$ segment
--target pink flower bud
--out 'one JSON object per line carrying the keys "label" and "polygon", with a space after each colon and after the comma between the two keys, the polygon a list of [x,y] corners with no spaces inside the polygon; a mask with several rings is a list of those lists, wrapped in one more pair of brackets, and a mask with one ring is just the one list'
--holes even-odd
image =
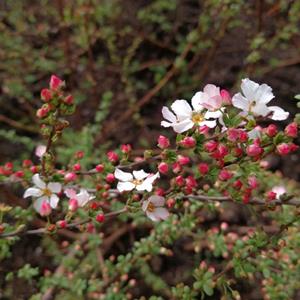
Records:
{"label": "pink flower bud", "polygon": [[67,221],[65,220],[61,220],[57,222],[58,227],[62,229],[65,228],[66,228],[67,224]]}
{"label": "pink flower bud", "polygon": [[94,227],[93,223],[88,223],[86,226],[86,231],[89,233],[94,233],[95,231],[95,225]]}
{"label": "pink flower bud", "polygon": [[223,89],[220,92],[221,97],[223,102],[223,104],[227,105],[231,105],[231,98],[230,94],[227,90]]}
{"label": "pink flower bud", "polygon": [[216,141],[212,140],[207,142],[204,144],[204,149],[209,152],[213,152],[217,148],[218,144]]}
{"label": "pink flower bud", "polygon": [[289,137],[295,138],[296,136],[297,138],[298,132],[298,127],[297,123],[294,122],[286,126],[285,130],[285,134]]}
{"label": "pink flower bud", "polygon": [[174,207],[174,206],[176,202],[174,198],[169,198],[166,200],[166,204],[168,208],[170,208]]}
{"label": "pink flower bud", "polygon": [[39,169],[38,171],[38,166],[32,166],[30,169],[30,170],[33,174],[38,173]]}
{"label": "pink flower bud", "polygon": [[109,151],[107,154],[108,160],[113,163],[114,163],[118,162],[119,158],[118,154],[112,151]]}
{"label": "pink flower bud", "polygon": [[267,194],[267,199],[271,201],[276,199],[277,194],[276,193],[272,191],[268,191]]}
{"label": "pink flower bud", "polygon": [[75,212],[78,208],[78,203],[77,199],[76,199],[73,198],[69,200],[68,205],[68,209],[73,212]]}
{"label": "pink flower bud", "polygon": [[248,183],[251,189],[256,189],[258,186],[259,185],[256,177],[254,176],[250,176],[248,179]]}
{"label": "pink flower bud", "polygon": [[162,149],[165,149],[169,147],[170,146],[170,142],[168,138],[162,135],[161,134],[158,138],[157,143],[158,141],[158,147]]}
{"label": "pink flower bud", "polygon": [[210,129],[208,126],[204,125],[205,126],[200,126],[198,129],[198,131],[200,134],[207,135]]}
{"label": "pink flower bud", "polygon": [[26,159],[24,160],[23,161],[22,166],[25,168],[27,168],[31,166],[33,165],[31,164],[33,164],[31,160]]}
{"label": "pink flower bud", "polygon": [[77,175],[76,174],[72,172],[69,172],[65,174],[64,179],[64,180],[68,182],[75,181],[77,179]]}
{"label": "pink flower bud", "polygon": [[75,158],[78,159],[82,159],[84,156],[84,152],[82,151],[77,151],[75,154]]}
{"label": "pink flower bud", "polygon": [[166,174],[168,172],[169,168],[168,164],[164,162],[161,162],[158,167],[159,172],[163,174]]}
{"label": "pink flower bud", "polygon": [[131,152],[132,148],[130,144],[125,144],[121,145],[121,152],[125,154],[127,154]]}
{"label": "pink flower bud", "polygon": [[209,167],[207,163],[201,163],[198,165],[198,169],[200,173],[200,174],[205,175],[209,172]]}
{"label": "pink flower bud", "polygon": [[106,178],[106,182],[111,183],[113,183],[115,181],[115,177],[113,173],[108,173],[110,174],[107,174]]}
{"label": "pink flower bud", "polygon": [[240,157],[243,153],[243,149],[239,147],[237,147],[233,149],[233,153],[234,151],[233,155],[236,157]]}
{"label": "pink flower bud", "polygon": [[64,83],[60,78],[55,75],[52,75],[50,81],[50,89],[57,91],[59,89],[64,85]]}
{"label": "pink flower bud", "polygon": [[240,180],[236,180],[233,184],[233,187],[238,190],[240,190],[241,189],[243,185],[241,181]]}
{"label": "pink flower bud", "polygon": [[46,216],[50,215],[52,210],[50,205],[47,201],[43,201],[40,208],[40,212],[39,212],[41,216]]}
{"label": "pink flower bud", "polygon": [[263,150],[258,144],[254,143],[254,144],[248,146],[246,150],[248,156],[255,157],[260,155],[261,153],[262,155]]}
{"label": "pink flower bud", "polygon": [[105,215],[103,213],[99,213],[96,217],[96,221],[100,223],[104,222],[105,218]]}
{"label": "pink flower bud", "polygon": [[177,161],[179,164],[183,166],[183,165],[187,165],[190,161],[190,158],[186,156],[180,155],[177,156]]}
{"label": "pink flower bud", "polygon": [[196,179],[192,176],[188,176],[185,181],[186,181],[186,186],[192,189],[196,187],[197,187],[197,183]]}
{"label": "pink flower bud", "polygon": [[81,165],[78,163],[73,165],[73,169],[76,173],[77,172],[81,170]]}
{"label": "pink flower bud", "polygon": [[265,130],[266,134],[270,137],[274,137],[277,134],[278,130],[276,125],[274,124],[270,124]]}
{"label": "pink flower bud", "polygon": [[182,170],[182,166],[177,162],[176,162],[172,165],[172,169],[174,173],[178,173]]}
{"label": "pink flower bud", "polygon": [[240,142],[247,142],[248,138],[248,136],[247,132],[241,130],[240,133],[240,134],[239,138]]}
{"label": "pink flower bud", "polygon": [[183,186],[185,184],[185,180],[184,180],[183,176],[180,175],[175,178],[175,182],[177,186]]}
{"label": "pink flower bud", "polygon": [[233,175],[231,172],[225,169],[222,169],[219,174],[219,176],[218,176],[221,181],[226,181],[230,179]]}
{"label": "pink flower bud", "polygon": [[68,105],[72,105],[74,103],[74,99],[72,95],[68,95],[68,96],[64,98],[63,102]]}
{"label": "pink flower bud", "polygon": [[162,196],[166,195],[165,194],[165,190],[162,188],[157,188],[155,191],[155,195]]}
{"label": "pink flower bud", "polygon": [[280,144],[276,147],[279,154],[281,155],[285,155],[289,154],[290,150],[290,146],[286,143],[281,143],[283,144]]}
{"label": "pink flower bud", "polygon": [[290,151],[291,152],[293,152],[298,150],[299,148],[299,146],[293,143],[291,143],[290,145],[289,143]]}
{"label": "pink flower bud", "polygon": [[184,139],[180,141],[180,145],[185,148],[194,148],[196,144],[196,140],[192,137],[185,137]]}
{"label": "pink flower bud", "polygon": [[104,169],[104,165],[102,164],[98,164],[95,168],[97,172],[102,173]]}
{"label": "pink flower bud", "polygon": [[18,178],[20,178],[24,177],[24,172],[20,170],[14,173],[14,175]]}
{"label": "pink flower bud", "polygon": [[49,102],[52,98],[52,94],[50,90],[48,89],[42,89],[41,94],[41,99],[45,101],[45,102]]}
{"label": "pink flower bud", "polygon": [[229,141],[236,142],[240,137],[240,130],[235,128],[229,128],[227,131],[227,136]]}
{"label": "pink flower bud", "polygon": [[48,106],[43,105],[40,109],[37,110],[36,115],[37,117],[41,119],[46,117],[48,114],[50,110],[50,107]]}

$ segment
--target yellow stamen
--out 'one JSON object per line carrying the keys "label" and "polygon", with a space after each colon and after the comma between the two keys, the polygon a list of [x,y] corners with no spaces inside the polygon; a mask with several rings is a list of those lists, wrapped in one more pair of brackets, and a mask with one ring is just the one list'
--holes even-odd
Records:
{"label": "yellow stamen", "polygon": [[152,212],[155,210],[155,207],[153,203],[151,202],[150,201],[147,207],[147,211]]}
{"label": "yellow stamen", "polygon": [[42,190],[43,194],[44,195],[50,197],[52,194],[51,190],[47,188],[46,188]]}
{"label": "yellow stamen", "polygon": [[135,179],[131,182],[135,185],[139,185],[142,184],[143,181],[141,180]]}
{"label": "yellow stamen", "polygon": [[200,123],[204,121],[204,117],[203,114],[199,113],[193,113],[192,118],[193,123]]}

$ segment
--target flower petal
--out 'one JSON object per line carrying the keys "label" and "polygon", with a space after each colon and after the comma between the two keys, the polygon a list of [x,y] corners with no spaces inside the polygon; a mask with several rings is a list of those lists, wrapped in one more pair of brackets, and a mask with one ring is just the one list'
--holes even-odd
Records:
{"label": "flower petal", "polygon": [[81,192],[76,195],[76,198],[79,206],[82,207],[86,205],[91,199],[92,201],[92,199],[89,194],[85,189],[81,189],[80,191]]}
{"label": "flower petal", "polygon": [[145,213],[146,209],[147,211],[148,205],[150,202],[150,200],[151,196],[148,200],[144,201],[143,201],[142,205],[142,209]]}
{"label": "flower petal", "polygon": [[150,200],[156,207],[163,206],[165,202],[165,198],[161,196],[155,195],[151,195],[153,196],[150,196],[148,200]]}
{"label": "flower petal", "polygon": [[148,176],[149,176],[149,173],[147,173],[143,170],[139,170],[137,171],[133,171],[134,178],[140,180],[142,180]]}
{"label": "flower petal", "polygon": [[234,107],[241,109],[244,111],[248,111],[249,109],[249,101],[240,93],[238,93],[234,95],[232,99],[232,103]]}
{"label": "flower petal", "polygon": [[253,111],[254,115],[261,116],[265,117],[266,116],[270,113],[270,111],[268,107],[267,107],[265,103],[263,103],[257,102],[252,108],[252,113]]}
{"label": "flower petal", "polygon": [[255,82],[250,80],[251,79],[245,78],[247,79],[243,79],[241,84],[241,88],[243,92],[243,93],[247,99],[252,100],[256,100],[255,95],[256,97],[256,92],[260,85]]}
{"label": "flower petal", "polygon": [[204,107],[204,105],[209,99],[209,98],[205,93],[201,92],[198,92],[192,97],[191,102],[193,107],[195,111],[202,111]]}
{"label": "flower petal", "polygon": [[147,217],[151,219],[152,221],[157,222],[160,220],[155,214],[154,212],[146,211],[146,213]]}
{"label": "flower petal", "polygon": [[206,118],[204,119],[211,119],[209,118],[217,119],[221,117],[222,116],[222,112],[218,110],[219,111],[208,111],[206,112],[204,117]]}
{"label": "flower petal", "polygon": [[47,186],[53,194],[54,193],[59,193],[61,191],[62,187],[60,183],[56,182],[50,182]]}
{"label": "flower petal", "polygon": [[166,220],[169,216],[169,212],[166,208],[162,207],[159,207],[155,209],[154,212],[154,213],[156,217],[157,218],[162,220]]}
{"label": "flower petal", "polygon": [[216,86],[213,84],[207,84],[204,88],[203,90],[209,97],[220,96],[220,88]]}
{"label": "flower petal", "polygon": [[185,100],[176,100],[171,106],[172,110],[174,111],[177,116],[179,121],[181,121],[185,119],[190,117],[192,113],[192,109],[188,102]]}
{"label": "flower petal", "polygon": [[289,114],[290,113],[283,110],[283,109],[277,106],[268,106],[269,110],[273,112],[273,114],[271,118],[271,119],[276,120],[284,120],[288,118]]}
{"label": "flower petal", "polygon": [[258,102],[267,104],[269,102],[274,98],[274,96],[272,92],[272,88],[269,85],[265,84],[261,84],[257,89],[255,94],[255,98],[254,99]]}
{"label": "flower petal", "polygon": [[69,198],[76,198],[77,194],[76,196],[76,191],[74,189],[68,188],[70,189],[66,189],[64,193],[65,193],[65,195]]}
{"label": "flower petal", "polygon": [[34,188],[28,188],[25,192],[23,196],[25,198],[32,196],[33,197],[40,197],[43,193],[40,189]]}
{"label": "flower petal", "polygon": [[126,191],[130,191],[134,189],[135,187],[135,185],[131,182],[124,182],[120,181],[122,182],[118,182],[117,187],[118,191],[121,192]]}
{"label": "flower petal", "polygon": [[41,179],[39,174],[35,174],[32,178],[32,180],[35,185],[36,186],[41,189],[47,188],[46,187],[46,183],[43,181]]}
{"label": "flower petal", "polygon": [[125,172],[117,168],[116,167],[114,174],[115,178],[117,178],[117,179],[125,182],[128,181],[132,181],[133,179],[133,177],[131,173],[127,172]]}
{"label": "flower petal", "polygon": [[39,213],[40,213],[41,206],[44,201],[48,202],[49,198],[46,196],[42,196],[44,197],[41,197],[35,200],[33,204],[34,209]]}
{"label": "flower petal", "polygon": [[49,203],[51,207],[51,208],[55,209],[56,208],[59,201],[59,197],[55,194],[52,194],[50,197]]}
{"label": "flower petal", "polygon": [[179,122],[173,125],[173,127],[174,131],[178,133],[182,133],[190,129],[194,126],[194,124],[191,119],[186,119],[186,120]]}
{"label": "flower petal", "polygon": [[161,126],[165,127],[169,127],[173,126],[173,124],[165,121],[161,121]]}
{"label": "flower petal", "polygon": [[175,115],[170,111],[168,107],[164,106],[162,109],[162,114],[164,118],[165,119],[171,122],[172,123],[176,122],[176,120],[177,120]]}
{"label": "flower petal", "polygon": [[212,128],[216,127],[216,121],[214,120],[212,121],[204,121],[199,124],[200,126],[204,126],[204,125],[210,128]]}

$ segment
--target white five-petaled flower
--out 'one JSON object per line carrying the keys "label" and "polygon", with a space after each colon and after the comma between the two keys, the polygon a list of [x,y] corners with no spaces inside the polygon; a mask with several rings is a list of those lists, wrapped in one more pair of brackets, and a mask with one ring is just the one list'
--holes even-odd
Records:
{"label": "white five-petaled flower", "polygon": [[285,187],[283,186],[275,186],[272,188],[272,192],[276,193],[276,199],[278,199],[279,200],[281,196],[282,195],[286,193],[287,192]]}
{"label": "white five-petaled flower", "polygon": [[168,210],[164,207],[165,202],[165,198],[161,196],[153,195],[152,195],[145,201],[143,201],[142,208],[143,210],[149,218],[153,221],[157,221],[164,220],[168,218],[169,214]]}
{"label": "white five-petaled flower", "polygon": [[23,197],[26,198],[31,196],[37,198],[34,202],[33,206],[34,206],[35,210],[40,213],[41,207],[44,202],[46,202],[54,209],[56,208],[59,200],[59,198],[56,194],[60,192],[62,188],[61,184],[57,182],[51,182],[47,184],[41,179],[39,174],[35,174],[32,178],[33,184],[34,182],[34,187],[28,188],[25,192]]}
{"label": "white five-petaled flower", "polygon": [[151,192],[153,187],[153,183],[159,176],[159,171],[155,174],[151,174],[147,173],[143,170],[135,171],[133,171],[133,174],[129,173],[130,172],[125,172],[117,168],[115,169],[114,175],[119,181],[117,185],[117,189],[121,192],[126,191],[130,191],[136,188],[139,192],[145,190],[149,192]]}
{"label": "white five-petaled flower", "polygon": [[199,97],[192,97],[192,108],[186,100],[177,100],[171,105],[172,113],[168,107],[163,107],[162,110],[163,117],[168,121],[162,121],[161,124],[164,127],[172,127],[176,133],[182,133],[190,129],[195,125],[200,126],[206,126],[213,129],[216,125],[216,120],[208,120],[211,118],[220,118],[220,112],[208,111],[204,112],[204,107],[200,103]]}
{"label": "white five-petaled flower", "polygon": [[80,189],[80,192],[76,194],[76,192],[75,190],[70,188],[65,190],[65,193],[68,198],[77,200],[77,203],[79,207],[82,207],[86,205],[87,203],[95,198],[95,196],[90,195],[86,189]]}
{"label": "white five-petaled flower", "polygon": [[284,120],[288,117],[289,113],[285,111],[281,108],[277,106],[266,106],[274,97],[272,92],[272,88],[266,84],[259,85],[259,84],[247,78],[242,80],[241,88],[243,93],[243,95],[240,93],[235,94],[232,99],[233,106],[234,106],[242,110],[246,113],[251,113],[255,116],[261,116],[265,117],[270,115],[270,118],[274,120]]}

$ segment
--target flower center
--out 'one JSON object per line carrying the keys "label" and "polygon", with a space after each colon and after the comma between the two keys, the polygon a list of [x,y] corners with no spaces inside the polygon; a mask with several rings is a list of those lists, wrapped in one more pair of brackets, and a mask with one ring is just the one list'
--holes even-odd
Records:
{"label": "flower center", "polygon": [[52,194],[51,190],[47,188],[46,188],[42,190],[43,194],[44,195],[50,197]]}
{"label": "flower center", "polygon": [[151,202],[150,201],[147,207],[147,211],[152,212],[155,210],[155,207],[153,203]]}
{"label": "flower center", "polygon": [[192,114],[192,119],[193,123],[199,123],[204,121],[204,117],[203,114],[197,112]]}
{"label": "flower center", "polygon": [[256,100],[255,102],[254,100],[250,102],[249,108],[249,112],[252,112],[252,110],[256,105]]}
{"label": "flower center", "polygon": [[143,181],[141,180],[135,179],[131,182],[135,185],[139,185],[142,184]]}

